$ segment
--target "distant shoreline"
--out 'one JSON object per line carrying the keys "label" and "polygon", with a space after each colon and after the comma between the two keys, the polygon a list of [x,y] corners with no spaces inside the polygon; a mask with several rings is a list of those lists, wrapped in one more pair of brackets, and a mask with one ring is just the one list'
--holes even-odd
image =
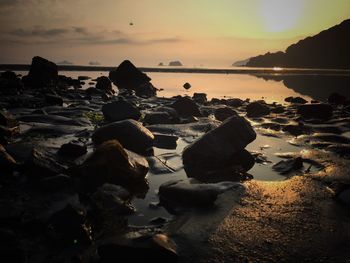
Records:
{"label": "distant shoreline", "polygon": [[[176,67],[171,68],[163,67],[139,67],[140,70],[144,72],[176,73],[191,73],[214,74],[254,74],[258,75],[271,74],[279,75],[283,74],[312,75],[312,74],[316,75],[320,74],[325,75],[350,75],[350,70],[342,69],[307,69],[285,68],[281,70],[277,70],[272,68],[252,68],[246,67],[229,69],[195,68]],[[58,71],[110,71],[116,69],[116,67],[100,66],[89,66],[67,65],[58,65]],[[3,71],[7,70],[18,71],[28,71],[31,65],[21,64],[0,64],[0,70]]]}

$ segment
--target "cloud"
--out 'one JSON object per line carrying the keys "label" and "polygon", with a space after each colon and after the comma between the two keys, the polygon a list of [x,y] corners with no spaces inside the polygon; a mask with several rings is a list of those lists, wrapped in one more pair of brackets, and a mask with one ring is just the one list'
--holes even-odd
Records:
{"label": "cloud", "polygon": [[19,37],[28,37],[32,36],[35,37],[39,37],[48,38],[62,35],[68,32],[69,32],[69,30],[62,28],[56,28],[46,29],[42,27],[38,26],[31,29],[27,29],[19,28],[8,33],[11,35],[13,35]]}
{"label": "cloud", "polygon": [[30,28],[17,28],[2,34],[1,40],[8,43],[27,44],[66,44],[103,45],[147,45],[167,43],[169,44],[181,42],[186,40],[176,37],[152,38],[147,38],[134,35],[128,35],[121,31],[115,30],[110,31],[106,30],[93,31],[88,29],[85,27],[76,26],[64,28],[46,28],[42,26],[37,26]]}
{"label": "cloud", "polygon": [[77,34],[87,35],[89,34],[87,28],[83,27],[73,27],[74,32],[79,33]]}

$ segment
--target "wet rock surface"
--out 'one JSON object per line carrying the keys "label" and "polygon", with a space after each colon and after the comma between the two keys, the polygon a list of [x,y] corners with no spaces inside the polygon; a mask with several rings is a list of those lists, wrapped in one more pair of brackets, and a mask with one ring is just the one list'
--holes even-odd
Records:
{"label": "wet rock surface", "polygon": [[124,121],[115,122],[101,127],[95,131],[92,137],[93,142],[97,145],[101,144],[105,141],[116,139],[126,148],[133,151],[138,153],[145,154],[153,145],[154,136],[150,131],[139,122],[132,120],[122,120]]}
{"label": "wet rock surface", "polygon": [[156,91],[148,77],[129,62],[125,62],[108,78],[91,81],[92,88],[84,90],[81,82],[87,78],[74,78],[58,75],[52,62],[35,58],[30,75],[21,77],[12,72],[0,73],[0,167],[0,235],[2,260],[13,262],[118,262],[124,254],[133,262],[137,260],[177,261],[182,262],[302,261],[306,259],[333,262],[343,262],[349,258],[348,212],[349,202],[350,115],[346,98],[340,94],[330,94],[327,104],[318,102],[309,104],[302,98],[292,98],[289,103],[252,102],[235,98],[214,98],[201,93],[188,97],[163,98],[154,96]]}
{"label": "wet rock surface", "polygon": [[[219,170],[219,174],[233,174],[246,171],[244,168],[251,168],[250,165],[243,165],[250,154],[248,153],[247,157],[243,157],[241,162],[233,163],[239,153],[251,142],[256,139],[256,134],[249,123],[243,117],[237,116],[233,116],[225,121],[218,127],[210,131],[190,145],[183,151],[183,162],[188,176],[207,180],[211,177],[215,178],[217,173],[214,171]],[[225,168],[229,169],[224,173]],[[228,175],[228,181],[230,178]]]}

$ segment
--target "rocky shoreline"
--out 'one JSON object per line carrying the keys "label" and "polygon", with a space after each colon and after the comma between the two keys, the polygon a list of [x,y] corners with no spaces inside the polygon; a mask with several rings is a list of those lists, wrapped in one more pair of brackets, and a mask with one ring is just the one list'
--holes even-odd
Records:
{"label": "rocky shoreline", "polygon": [[[331,94],[327,102],[308,102],[301,98],[287,98],[283,104],[235,99],[214,99],[208,101],[205,93],[197,93],[192,97],[161,98],[156,96],[160,90],[153,86],[149,77],[138,69],[129,61],[125,61],[107,75],[91,80],[87,75],[75,79],[59,75],[57,65],[40,57],[34,57],[27,77],[8,71],[0,74],[0,160],[2,171],[0,181],[0,239],[4,245],[0,248],[0,258],[10,262],[113,262],[126,258],[126,263],[141,259],[187,262],[214,262],[277,261],[273,254],[278,255],[278,260],[289,261],[296,257],[299,261],[308,260],[343,261],[349,257],[350,234],[347,230],[349,216],[350,186],[348,164],[350,156],[350,100],[339,94]],[[299,152],[275,152],[281,161],[270,164],[275,173],[286,176],[286,180],[278,182],[255,181],[249,171],[256,165],[267,166],[271,156],[264,155],[264,144],[257,153],[246,149],[258,137],[278,139],[300,148]],[[149,201],[146,211],[163,211],[174,216],[153,218],[143,226],[132,225],[129,221],[135,213],[137,199]],[[82,82],[88,82],[92,86],[85,90],[81,89]],[[305,251],[306,240],[316,243]]]}

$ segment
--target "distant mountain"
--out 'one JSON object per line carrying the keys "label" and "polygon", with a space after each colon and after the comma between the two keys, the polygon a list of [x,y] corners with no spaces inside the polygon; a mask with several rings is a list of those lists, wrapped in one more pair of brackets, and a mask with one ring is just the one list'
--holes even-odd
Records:
{"label": "distant mountain", "polygon": [[350,19],[344,21],[340,24],[323,31],[316,35],[311,37],[308,37],[288,47],[285,52],[280,51],[275,53],[271,53],[269,52],[265,54],[250,58],[246,65],[249,67],[272,67],[319,68],[350,69]]}
{"label": "distant mountain", "polygon": [[169,61],[169,66],[183,66],[181,62],[179,61],[171,61],[170,63]]}
{"label": "distant mountain", "polygon": [[57,62],[58,65],[72,65],[75,63],[65,60]]}
{"label": "distant mountain", "polygon": [[232,66],[236,67],[245,66],[249,61],[249,59],[247,59],[243,60],[237,61],[232,64]]}

